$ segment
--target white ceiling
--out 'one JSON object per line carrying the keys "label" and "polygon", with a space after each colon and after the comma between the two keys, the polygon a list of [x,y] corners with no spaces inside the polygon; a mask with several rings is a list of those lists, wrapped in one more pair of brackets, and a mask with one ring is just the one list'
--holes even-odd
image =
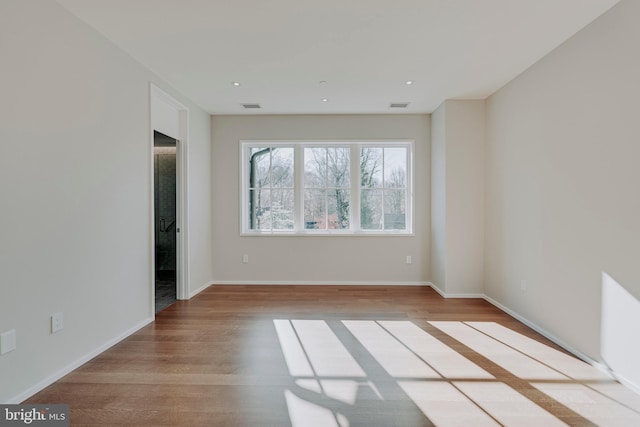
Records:
{"label": "white ceiling", "polygon": [[[211,114],[394,113],[431,113],[444,99],[482,99],[494,92],[615,4],[616,0],[217,0],[57,0],[61,4],[97,30]],[[388,109],[391,102],[411,102],[407,109],[396,111]],[[261,103],[262,110],[243,110],[241,103]],[[414,80],[414,85],[405,85],[406,80]],[[234,88],[233,81],[242,85]]]}

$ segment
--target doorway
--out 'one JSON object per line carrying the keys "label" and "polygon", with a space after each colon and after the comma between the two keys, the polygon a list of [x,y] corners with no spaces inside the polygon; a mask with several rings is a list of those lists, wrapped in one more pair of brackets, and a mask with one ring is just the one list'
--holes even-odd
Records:
{"label": "doorway", "polygon": [[154,207],[155,273],[155,313],[159,312],[174,303],[177,299],[177,234],[178,230],[177,215],[177,156],[178,140],[154,130]]}

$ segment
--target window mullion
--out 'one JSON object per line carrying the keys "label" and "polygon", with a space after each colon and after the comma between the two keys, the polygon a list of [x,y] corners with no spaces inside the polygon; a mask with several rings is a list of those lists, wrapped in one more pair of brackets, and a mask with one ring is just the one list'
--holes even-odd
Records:
{"label": "window mullion", "polygon": [[328,216],[329,208],[328,210],[329,198],[329,191],[328,187],[329,175],[329,149],[325,147],[325,177],[323,189],[324,189],[324,231],[328,230],[329,214]]}
{"label": "window mullion", "polygon": [[360,184],[361,180],[360,173],[360,149],[359,145],[354,144],[350,146],[350,207],[349,211],[350,215],[350,228],[352,232],[360,231],[361,227],[360,222]]}
{"label": "window mullion", "polygon": [[295,232],[300,232],[304,231],[304,150],[304,146],[300,144],[296,144],[294,147],[294,228]]}
{"label": "window mullion", "polygon": [[269,194],[269,213],[270,225],[269,229],[272,234],[274,229],[273,212],[273,188],[272,169],[273,153],[273,149],[270,149],[269,154],[268,184]]}
{"label": "window mullion", "polygon": [[382,147],[382,182],[381,193],[382,197],[381,212],[382,216],[381,219],[382,223],[381,226],[381,230],[386,230],[385,217],[385,207],[386,185],[386,175],[385,152],[385,147]]}
{"label": "window mullion", "polygon": [[413,162],[413,145],[407,147],[406,151],[407,155],[406,160],[405,192],[405,216],[406,220],[405,223],[407,231],[413,232]]}

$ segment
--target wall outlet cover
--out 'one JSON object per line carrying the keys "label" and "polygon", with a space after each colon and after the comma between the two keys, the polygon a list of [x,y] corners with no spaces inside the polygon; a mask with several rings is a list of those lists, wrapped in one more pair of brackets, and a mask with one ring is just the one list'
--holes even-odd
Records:
{"label": "wall outlet cover", "polygon": [[7,353],[16,349],[16,333],[15,329],[0,334],[0,355],[3,355]]}
{"label": "wall outlet cover", "polygon": [[51,333],[55,333],[63,329],[64,327],[63,317],[63,313],[59,312],[58,313],[54,313],[51,317]]}

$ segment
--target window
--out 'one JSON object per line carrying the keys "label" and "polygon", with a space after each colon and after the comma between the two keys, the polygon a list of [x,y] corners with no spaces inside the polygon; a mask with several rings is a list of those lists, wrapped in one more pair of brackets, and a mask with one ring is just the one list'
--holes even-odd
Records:
{"label": "window", "polygon": [[304,149],[304,219],[305,229],[350,229],[350,147],[310,147]]}
{"label": "window", "polygon": [[360,221],[362,229],[406,229],[406,220],[407,186],[406,182],[407,160],[407,147],[362,147],[360,151]]}
{"label": "window", "polygon": [[302,235],[353,234],[411,234],[412,169],[413,141],[363,142],[319,142],[315,141],[285,142],[243,141],[241,145],[242,175],[242,233],[247,235],[298,234]]}
{"label": "window", "polygon": [[294,151],[292,147],[250,147],[249,152],[249,230],[294,230],[294,162],[293,155]]}

